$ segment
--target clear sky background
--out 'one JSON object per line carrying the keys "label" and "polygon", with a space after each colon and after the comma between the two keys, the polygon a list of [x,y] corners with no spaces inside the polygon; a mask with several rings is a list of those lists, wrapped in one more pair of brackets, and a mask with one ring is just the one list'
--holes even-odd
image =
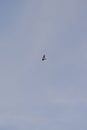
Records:
{"label": "clear sky background", "polygon": [[[0,130],[87,130],[87,0],[12,0],[1,0],[0,3]],[[44,53],[46,54],[47,60],[42,63],[41,58]]]}

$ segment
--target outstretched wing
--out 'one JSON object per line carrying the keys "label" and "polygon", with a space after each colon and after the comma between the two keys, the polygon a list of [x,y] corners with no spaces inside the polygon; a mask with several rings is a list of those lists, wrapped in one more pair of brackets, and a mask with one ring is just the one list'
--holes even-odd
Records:
{"label": "outstretched wing", "polygon": [[43,56],[44,60],[45,58],[45,53]]}

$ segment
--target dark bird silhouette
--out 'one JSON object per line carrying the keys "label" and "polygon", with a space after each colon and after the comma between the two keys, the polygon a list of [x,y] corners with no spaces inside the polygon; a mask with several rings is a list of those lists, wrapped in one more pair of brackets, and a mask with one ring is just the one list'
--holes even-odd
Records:
{"label": "dark bird silhouette", "polygon": [[42,61],[46,60],[45,53],[42,58]]}

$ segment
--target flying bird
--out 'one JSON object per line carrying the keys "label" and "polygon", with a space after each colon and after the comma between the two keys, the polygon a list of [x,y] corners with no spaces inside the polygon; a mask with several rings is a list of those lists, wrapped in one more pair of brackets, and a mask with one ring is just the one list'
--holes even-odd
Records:
{"label": "flying bird", "polygon": [[42,61],[46,60],[45,53],[42,58]]}

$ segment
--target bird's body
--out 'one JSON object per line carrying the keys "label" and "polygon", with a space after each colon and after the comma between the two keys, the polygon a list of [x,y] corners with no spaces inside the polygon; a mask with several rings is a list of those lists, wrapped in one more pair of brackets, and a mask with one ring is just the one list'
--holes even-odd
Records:
{"label": "bird's body", "polygon": [[42,58],[42,61],[46,60],[45,53]]}

